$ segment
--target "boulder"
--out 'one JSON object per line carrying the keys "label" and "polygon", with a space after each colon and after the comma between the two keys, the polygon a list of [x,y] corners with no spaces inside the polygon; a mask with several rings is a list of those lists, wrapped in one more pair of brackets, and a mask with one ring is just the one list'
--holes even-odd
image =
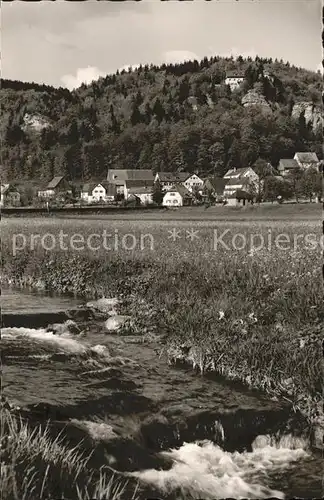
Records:
{"label": "boulder", "polygon": [[245,94],[241,101],[243,106],[245,107],[256,106],[261,106],[264,111],[271,111],[271,108],[264,96],[252,89]]}
{"label": "boulder", "polygon": [[57,323],[50,325],[47,327],[47,331],[53,332],[56,335],[70,334],[77,335],[81,333],[80,329],[76,323],[75,322],[75,321],[69,319],[63,323]]}
{"label": "boulder", "polygon": [[76,309],[71,309],[67,311],[66,312],[67,317],[72,320],[77,321],[88,321],[94,318],[94,311],[90,308],[82,306],[81,306]]}
{"label": "boulder", "polygon": [[130,323],[131,318],[130,316],[122,315],[116,315],[108,318],[105,324],[107,330],[112,332],[120,330],[120,329],[128,323]]}
{"label": "boulder", "polygon": [[103,297],[103,298],[93,301],[87,303],[86,306],[95,310],[112,315],[116,315],[117,313],[116,309],[119,304],[119,300],[116,298],[107,298]]}

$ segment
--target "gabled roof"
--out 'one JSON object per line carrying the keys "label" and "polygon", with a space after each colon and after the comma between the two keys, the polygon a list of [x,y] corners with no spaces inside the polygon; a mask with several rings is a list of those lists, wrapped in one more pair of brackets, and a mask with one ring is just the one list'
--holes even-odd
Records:
{"label": "gabled roof", "polygon": [[48,183],[47,188],[48,189],[55,189],[60,183],[64,178],[64,176],[56,176]]}
{"label": "gabled roof", "polygon": [[226,74],[226,78],[245,78],[245,74],[243,72],[239,71],[227,71]]}
{"label": "gabled roof", "polygon": [[225,179],[226,181],[225,190],[227,186],[239,185],[244,186],[244,185],[248,185],[250,182],[248,178],[231,178],[227,180]]}
{"label": "gabled roof", "polygon": [[212,177],[205,179],[205,186],[207,182],[208,182],[217,194],[223,194],[224,189],[227,181],[223,178],[214,176],[215,177]]}
{"label": "gabled roof", "polygon": [[115,184],[119,182],[123,183],[127,180],[144,180],[149,181],[155,179],[151,170],[133,169],[108,169],[107,181]]}
{"label": "gabled roof", "polygon": [[243,175],[249,170],[252,168],[250,167],[246,167],[244,168],[232,169],[228,170],[228,171],[224,176],[224,178],[239,177]]}
{"label": "gabled roof", "polygon": [[299,166],[296,160],[292,159],[281,159],[279,163],[278,170],[287,170],[298,169],[299,167]]}
{"label": "gabled roof", "polygon": [[319,161],[318,157],[317,157],[316,153],[310,152],[299,152],[295,154],[296,159],[297,159],[302,163],[318,163]]}
{"label": "gabled roof", "polygon": [[140,186],[138,187],[133,187],[129,188],[128,193],[131,194],[135,195],[146,194],[152,194],[152,186]]}
{"label": "gabled roof", "polygon": [[154,184],[154,180],[152,179],[148,180],[136,179],[128,179],[130,180],[125,180],[125,187],[128,189],[144,187],[145,188],[152,188]]}
{"label": "gabled roof", "polygon": [[106,190],[106,194],[110,195],[114,195],[115,193],[115,186],[110,184],[106,181],[101,181],[95,182],[97,181],[91,181],[93,182],[85,183],[82,187],[82,192],[85,193],[92,193],[92,192],[96,187],[100,185]]}
{"label": "gabled roof", "polygon": [[14,192],[18,192],[17,188],[13,185],[8,183],[6,184],[1,184],[1,194],[4,195],[7,193],[14,191]]}
{"label": "gabled roof", "polygon": [[186,187],[181,184],[178,184],[171,188],[167,191],[167,193],[172,192],[177,192],[184,198],[192,198],[192,194],[190,192]]}
{"label": "gabled roof", "polygon": [[10,185],[8,184],[1,184],[1,194],[6,194],[4,193],[8,192]]}
{"label": "gabled roof", "polygon": [[158,172],[159,180],[162,182],[183,182],[187,180],[192,174],[191,174],[187,172]]}

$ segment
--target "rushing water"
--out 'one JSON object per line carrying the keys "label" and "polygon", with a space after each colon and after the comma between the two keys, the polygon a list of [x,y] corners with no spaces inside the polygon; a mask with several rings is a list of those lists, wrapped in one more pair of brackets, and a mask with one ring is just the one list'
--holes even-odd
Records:
{"label": "rushing water", "polygon": [[[130,431],[130,420],[139,427],[146,446],[169,465],[161,467],[145,462],[133,461],[126,472],[139,478],[142,483],[158,487],[161,499],[175,492],[185,498],[217,498],[320,497],[322,492],[321,486],[322,464],[321,459],[311,454],[304,440],[288,435],[275,439],[271,433],[278,431],[279,420],[286,418],[286,409],[278,403],[268,400],[261,395],[215,380],[198,376],[191,370],[173,368],[157,356],[155,344],[143,344],[135,338],[107,335],[103,323],[90,323],[81,335],[73,336],[67,332],[57,335],[43,329],[21,328],[3,328],[2,343],[4,363],[4,391],[10,400],[23,406],[42,402],[60,410],[61,416],[56,415],[55,419],[75,419],[83,424],[96,439],[107,440],[112,426],[125,434]],[[49,297],[9,291],[2,298],[7,312],[56,310],[77,305],[75,301],[60,297]],[[116,462],[116,467],[122,470],[125,464]]]}

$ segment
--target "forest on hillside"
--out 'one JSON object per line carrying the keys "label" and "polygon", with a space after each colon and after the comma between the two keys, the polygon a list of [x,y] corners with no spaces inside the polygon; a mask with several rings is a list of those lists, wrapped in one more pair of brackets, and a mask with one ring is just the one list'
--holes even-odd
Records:
{"label": "forest on hillside", "polygon": [[[221,175],[229,168],[253,165],[262,159],[277,167],[280,158],[292,158],[296,151],[314,151],[322,159],[322,132],[307,124],[303,113],[297,120],[290,115],[295,104],[304,101],[320,107],[322,96],[322,76],[277,60],[259,58],[253,59],[212,57],[201,60],[160,66],[148,65],[106,76],[88,85],[83,85],[74,91],[33,83],[2,80],[1,91],[2,120],[0,125],[2,174],[7,180],[36,179],[45,181],[58,174],[67,175],[69,179],[84,181],[91,178],[105,178],[108,168],[130,168],[175,171],[185,170],[206,175],[210,173]],[[249,90],[253,90],[267,101],[269,110],[265,112],[258,106],[243,107],[241,100]],[[226,71],[238,71],[245,74],[245,81],[239,90],[232,91],[225,83]],[[42,119],[46,125],[39,128],[32,126],[33,120],[26,122],[26,116]],[[265,75],[265,70],[274,76],[269,80]]]}

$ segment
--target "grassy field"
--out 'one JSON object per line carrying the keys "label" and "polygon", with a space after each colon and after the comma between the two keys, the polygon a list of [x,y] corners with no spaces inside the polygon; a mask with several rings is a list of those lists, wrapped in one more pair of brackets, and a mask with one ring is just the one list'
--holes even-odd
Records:
{"label": "grassy field", "polygon": [[[53,211],[50,215],[56,218],[69,218],[93,220],[175,220],[234,220],[249,220],[253,219],[282,220],[318,220],[321,218],[322,204],[318,203],[286,203],[282,204],[266,202],[261,204],[249,205],[245,207],[234,207],[224,206],[220,204],[207,208],[204,206],[198,206],[184,207],[172,209],[165,208],[155,209],[146,208],[129,210],[114,208],[109,211],[89,207],[83,212],[77,209],[63,209],[58,212]],[[47,210],[42,214],[36,212],[33,214],[28,212],[29,208],[27,208],[9,209],[4,213],[4,217],[30,217],[37,218],[39,217],[48,218]]]}
{"label": "grassy field", "polygon": [[[124,298],[124,309],[134,317],[136,332],[156,332],[165,336],[162,351],[171,361],[185,359],[202,372],[211,369],[227,378],[241,381],[253,388],[261,389],[273,396],[286,399],[315,422],[318,418],[322,397],[322,370],[321,363],[324,313],[321,263],[322,255],[321,226],[313,214],[308,217],[277,220],[273,217],[238,220],[161,220],[91,220],[50,218],[46,219],[5,219],[2,223],[2,237],[3,279],[14,284],[37,286],[45,289],[91,297],[119,295]],[[64,250],[60,242],[60,231],[64,231]],[[104,246],[102,232],[111,235]],[[32,243],[32,235],[39,235]],[[90,248],[89,241],[98,248]]]}

